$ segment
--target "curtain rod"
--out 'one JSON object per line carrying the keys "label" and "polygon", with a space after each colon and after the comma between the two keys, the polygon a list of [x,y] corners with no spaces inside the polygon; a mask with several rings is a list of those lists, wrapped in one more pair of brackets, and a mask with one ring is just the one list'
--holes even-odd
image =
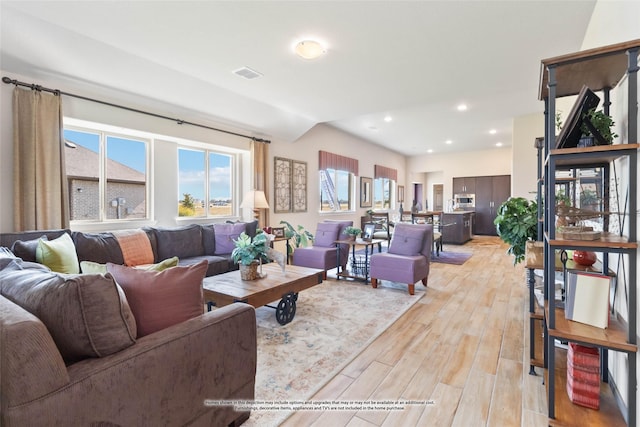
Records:
{"label": "curtain rod", "polygon": [[7,84],[12,84],[19,86],[27,87],[33,90],[48,92],[57,95],[64,95],[101,104],[134,112],[173,121],[180,125],[186,124],[211,130],[249,139],[256,142],[260,142],[269,144],[272,141],[264,139],[246,135],[213,127],[191,122],[162,115],[121,105],[62,91],[48,88],[35,84],[31,84],[8,78],[10,77],[3,77],[2,81]]}

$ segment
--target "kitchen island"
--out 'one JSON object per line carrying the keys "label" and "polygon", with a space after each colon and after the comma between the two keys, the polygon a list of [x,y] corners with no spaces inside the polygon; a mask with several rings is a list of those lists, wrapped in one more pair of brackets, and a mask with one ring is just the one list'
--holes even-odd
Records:
{"label": "kitchen island", "polygon": [[450,244],[463,244],[472,239],[472,230],[473,216],[475,215],[475,211],[469,210],[459,210],[461,211],[443,212],[441,220],[441,226],[443,243]]}

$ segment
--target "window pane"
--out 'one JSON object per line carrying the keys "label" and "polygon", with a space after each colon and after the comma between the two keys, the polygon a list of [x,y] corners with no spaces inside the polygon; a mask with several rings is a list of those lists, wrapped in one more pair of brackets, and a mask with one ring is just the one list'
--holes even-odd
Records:
{"label": "window pane", "polygon": [[106,183],[107,181],[105,198],[106,202],[106,219],[146,219],[146,196],[147,192],[146,183],[147,158],[145,142],[117,137],[108,136],[106,140],[106,155],[107,159],[105,169]]}
{"label": "window pane", "polygon": [[179,179],[178,212],[180,216],[204,216],[205,184],[205,155],[204,151],[191,150],[185,149],[178,149]]}
{"label": "window pane", "polygon": [[320,171],[321,205],[321,211],[334,211],[339,209],[336,197],[336,193],[335,176],[336,172],[333,168]]}
{"label": "window pane", "polygon": [[232,163],[232,156],[216,153],[209,153],[209,215],[214,216],[228,216],[233,214]]}
{"label": "window pane", "polygon": [[351,174],[346,171],[337,171],[337,193],[339,205],[339,210],[349,210],[351,205],[350,202],[351,201],[350,194],[350,181]]}
{"label": "window pane", "polygon": [[374,181],[374,200],[373,209],[390,209],[390,204],[391,186],[393,181],[386,178],[375,178]]}
{"label": "window pane", "polygon": [[70,220],[100,220],[100,202],[99,183],[100,161],[99,149],[100,145],[100,134],[89,133],[65,129],[64,134],[65,141],[72,144],[65,144],[65,154],[67,181],[69,187],[70,215]]}

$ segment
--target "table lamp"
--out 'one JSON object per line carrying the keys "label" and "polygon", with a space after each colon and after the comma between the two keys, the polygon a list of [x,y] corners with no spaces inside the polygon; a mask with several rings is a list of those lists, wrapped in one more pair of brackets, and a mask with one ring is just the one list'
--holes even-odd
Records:
{"label": "table lamp", "polygon": [[259,216],[259,209],[269,209],[269,206],[263,191],[254,189],[249,191],[244,195],[243,200],[240,206],[242,208],[249,208],[253,209],[255,219],[258,220]]}

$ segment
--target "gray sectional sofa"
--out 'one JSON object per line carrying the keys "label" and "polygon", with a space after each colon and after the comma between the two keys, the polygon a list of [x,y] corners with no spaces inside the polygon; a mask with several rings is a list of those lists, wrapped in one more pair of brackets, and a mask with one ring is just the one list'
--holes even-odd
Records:
{"label": "gray sectional sofa", "polygon": [[[106,425],[113,426],[164,425],[216,426],[239,425],[249,417],[249,412],[236,412],[230,405],[221,405],[220,401],[253,400],[257,357],[255,309],[247,304],[233,304],[189,319],[144,336],[137,335],[135,321],[124,294],[110,274],[59,274],[31,261],[39,238],[43,235],[52,240],[66,233],[72,237],[79,260],[122,264],[123,255],[113,233],[81,233],[64,230],[0,234],[0,246],[12,248],[19,258],[5,251],[0,257],[0,426]],[[156,261],[178,255],[182,266],[208,261],[207,275],[215,275],[236,268],[230,258],[229,235],[222,239],[222,234],[241,229],[255,235],[255,223],[234,226],[194,225],[169,229],[145,228]]]}

